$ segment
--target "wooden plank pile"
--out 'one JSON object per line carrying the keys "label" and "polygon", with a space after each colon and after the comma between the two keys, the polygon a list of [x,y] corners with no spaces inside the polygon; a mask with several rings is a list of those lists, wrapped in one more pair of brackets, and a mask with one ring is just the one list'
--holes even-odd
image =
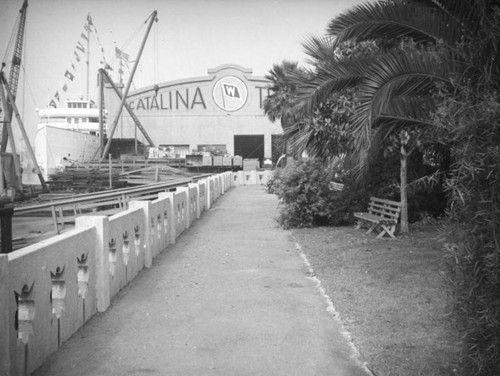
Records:
{"label": "wooden plank pile", "polygon": [[157,166],[148,167],[136,170],[121,173],[120,176],[121,181],[125,181],[129,185],[148,184],[161,181],[173,181],[181,177],[189,177],[197,175],[180,169],[175,168],[165,165],[155,165]]}
{"label": "wooden plank pile", "polygon": [[[110,188],[110,180],[109,171],[93,169],[76,169],[66,168],[65,170],[49,175],[48,184],[52,192],[57,191],[69,191],[81,193],[88,192],[93,192],[105,190]],[[127,186],[126,182],[120,181],[119,176],[120,170],[113,170],[111,174],[112,189],[121,188]]]}

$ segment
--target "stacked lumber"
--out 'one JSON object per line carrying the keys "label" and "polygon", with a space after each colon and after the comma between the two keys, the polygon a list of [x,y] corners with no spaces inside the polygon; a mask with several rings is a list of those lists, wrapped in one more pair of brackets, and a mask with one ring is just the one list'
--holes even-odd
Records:
{"label": "stacked lumber", "polygon": [[120,180],[125,182],[130,185],[149,184],[155,182],[172,180],[173,181],[181,177],[190,177],[196,175],[183,170],[175,168],[165,165],[157,165],[153,166],[144,168],[121,173],[120,176]]}
{"label": "stacked lumber", "polygon": [[[83,170],[71,169],[64,169],[66,170],[49,175],[49,178],[47,182],[52,192],[57,191],[69,191],[81,193],[90,192],[102,191],[110,188],[110,177],[109,171],[102,171],[95,169],[87,169]],[[127,184],[119,180],[119,170],[112,170],[111,175],[112,189],[125,187]]]}

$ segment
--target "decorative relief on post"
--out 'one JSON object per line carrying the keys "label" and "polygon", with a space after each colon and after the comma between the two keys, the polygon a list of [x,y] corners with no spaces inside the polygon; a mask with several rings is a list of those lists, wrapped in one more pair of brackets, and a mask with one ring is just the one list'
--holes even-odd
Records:
{"label": "decorative relief on post", "polygon": [[111,277],[114,278],[116,270],[117,255],[116,248],[116,242],[115,238],[111,238],[108,245],[109,247],[109,269]]}
{"label": "decorative relief on post", "polygon": [[88,291],[89,276],[88,255],[83,253],[79,258],[77,256],[77,267],[78,295],[80,298],[85,299]]}
{"label": "decorative relief on post", "polygon": [[141,226],[137,225],[135,226],[134,227],[134,238],[135,252],[136,256],[138,256],[140,252],[141,237],[140,236],[140,227]]}
{"label": "decorative relief on post", "polygon": [[21,293],[14,291],[17,305],[17,308],[15,320],[15,328],[18,333],[18,339],[25,345],[29,342],[30,337],[34,335],[33,324],[33,320],[35,316],[35,302],[33,298],[34,282],[29,286],[24,284],[21,291]]}
{"label": "decorative relief on post", "polygon": [[169,211],[165,210],[163,216],[164,225],[165,233],[168,233],[168,212]]}
{"label": "decorative relief on post", "polygon": [[154,242],[154,239],[155,235],[154,237],[155,227],[155,222],[154,217],[152,217],[150,218],[151,224],[151,242]]}
{"label": "decorative relief on post", "polygon": [[61,267],[56,267],[55,271],[50,271],[52,285],[51,292],[52,313],[57,319],[61,318],[65,310],[66,284],[64,278],[64,274],[65,266]]}
{"label": "decorative relief on post", "polygon": [[129,240],[129,236],[128,231],[125,231],[122,235],[123,241],[122,250],[123,258],[123,262],[125,266],[128,266],[130,249]]}
{"label": "decorative relief on post", "polygon": [[161,240],[162,232],[162,218],[161,214],[158,214],[157,217],[157,234],[158,240]]}
{"label": "decorative relief on post", "polygon": [[196,204],[195,200],[196,198],[197,197],[193,196],[191,198],[191,212],[194,212],[196,209]]}

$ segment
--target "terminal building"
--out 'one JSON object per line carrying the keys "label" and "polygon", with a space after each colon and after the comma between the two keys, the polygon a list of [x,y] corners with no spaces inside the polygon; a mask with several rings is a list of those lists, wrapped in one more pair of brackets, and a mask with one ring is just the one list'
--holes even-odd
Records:
{"label": "terminal building", "polygon": [[[258,159],[261,163],[266,159],[276,160],[281,153],[279,142],[283,131],[279,123],[272,123],[263,112],[264,102],[269,92],[269,81],[263,77],[253,76],[252,70],[238,65],[223,65],[209,70],[207,76],[191,78],[161,83],[130,92],[127,101],[149,136],[155,143],[157,152],[182,157],[192,154],[206,154],[240,156],[246,159]],[[123,117],[116,130],[113,138],[130,139],[137,138],[146,143],[135,126],[128,112],[124,110]],[[114,119],[119,106],[119,99],[107,90],[106,105],[108,112],[108,122]]]}

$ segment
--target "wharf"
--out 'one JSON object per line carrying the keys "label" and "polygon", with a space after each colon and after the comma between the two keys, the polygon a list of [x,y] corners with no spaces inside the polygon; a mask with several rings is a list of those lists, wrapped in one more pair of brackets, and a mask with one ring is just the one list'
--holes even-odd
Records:
{"label": "wharf", "polygon": [[96,315],[55,353],[35,372],[33,376],[166,375],[292,375],[310,375],[365,376],[370,374],[355,357],[355,352],[342,333],[340,324],[327,309],[327,302],[309,273],[290,233],[279,228],[274,220],[278,204],[276,196],[265,193],[261,186],[239,186],[228,191],[168,248],[155,259],[152,267],[144,270],[120,292],[107,311]]}

